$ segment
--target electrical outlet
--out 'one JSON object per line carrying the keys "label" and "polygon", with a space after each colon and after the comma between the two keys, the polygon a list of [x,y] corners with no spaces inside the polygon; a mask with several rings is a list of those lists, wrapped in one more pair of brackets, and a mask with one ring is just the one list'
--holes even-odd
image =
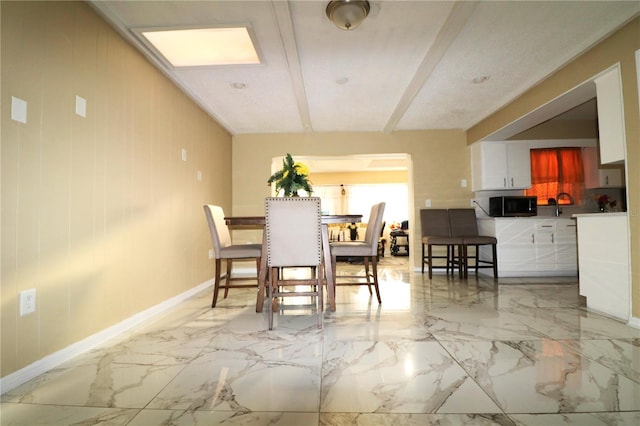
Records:
{"label": "electrical outlet", "polygon": [[476,204],[475,205],[475,201],[476,200],[472,199],[470,201],[470,206],[475,208]]}
{"label": "electrical outlet", "polygon": [[431,207],[431,199],[426,199],[425,202],[425,207]]}
{"label": "electrical outlet", "polygon": [[181,150],[181,157],[182,161],[187,161],[187,150],[183,148]]}
{"label": "electrical outlet", "polygon": [[20,316],[28,315],[35,312],[36,308],[36,288],[32,289],[26,290],[20,292]]}
{"label": "electrical outlet", "polygon": [[464,188],[468,187],[467,186],[467,181],[466,179],[462,179],[460,183],[461,183],[461,187]]}
{"label": "electrical outlet", "polygon": [[214,253],[213,249],[209,249],[208,255],[209,259],[213,259],[214,257]]}

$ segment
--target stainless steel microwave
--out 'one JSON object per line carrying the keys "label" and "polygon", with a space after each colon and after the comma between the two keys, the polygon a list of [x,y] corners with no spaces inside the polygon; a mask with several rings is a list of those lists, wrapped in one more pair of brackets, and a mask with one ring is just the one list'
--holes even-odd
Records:
{"label": "stainless steel microwave", "polygon": [[537,216],[537,197],[517,196],[501,196],[499,197],[491,197],[489,200],[489,215],[493,217],[508,217],[531,216]]}

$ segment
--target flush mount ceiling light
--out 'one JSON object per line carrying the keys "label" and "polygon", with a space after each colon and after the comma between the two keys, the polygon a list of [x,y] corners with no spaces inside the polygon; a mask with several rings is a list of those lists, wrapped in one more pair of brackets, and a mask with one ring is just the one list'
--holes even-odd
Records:
{"label": "flush mount ceiling light", "polygon": [[238,65],[259,64],[260,61],[247,27],[237,27],[235,28],[207,28],[158,30],[140,31],[141,35],[174,67],[210,66],[215,65]]}
{"label": "flush mount ceiling light", "polygon": [[366,0],[331,0],[327,6],[326,11],[327,17],[339,28],[343,30],[351,30],[357,28],[367,16],[370,10],[370,3]]}

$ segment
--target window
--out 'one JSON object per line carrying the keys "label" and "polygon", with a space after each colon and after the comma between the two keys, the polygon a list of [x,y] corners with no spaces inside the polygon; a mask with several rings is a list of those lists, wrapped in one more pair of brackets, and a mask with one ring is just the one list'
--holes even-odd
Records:
{"label": "window", "polygon": [[[339,185],[315,185],[313,195],[321,198],[323,214],[363,214],[362,222],[367,222],[371,207],[375,203],[384,201],[386,203],[383,221],[392,222],[400,222],[408,219],[408,193],[407,184],[391,183],[387,184],[350,184],[343,187]],[[341,193],[344,188],[344,197]]]}
{"label": "window", "polygon": [[[577,203],[583,198],[584,188],[584,175],[581,154],[581,148],[551,148],[547,149],[531,149],[531,170],[532,184],[531,189],[525,191],[526,196],[536,196],[539,205],[549,205],[549,198],[556,199],[558,193],[564,192],[569,193]],[[569,204],[569,199],[563,198],[558,204]]]}

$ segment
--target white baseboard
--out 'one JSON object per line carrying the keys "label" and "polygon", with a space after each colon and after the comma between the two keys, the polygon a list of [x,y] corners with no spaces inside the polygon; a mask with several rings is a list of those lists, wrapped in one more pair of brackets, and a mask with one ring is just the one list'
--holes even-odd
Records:
{"label": "white baseboard", "polygon": [[138,313],[112,326],[45,357],[23,368],[0,379],[0,394],[3,394],[71,359],[76,356],[86,352],[99,345],[162,313],[213,285],[213,280],[209,280],[187,291]]}
{"label": "white baseboard", "polygon": [[627,324],[628,325],[631,327],[638,329],[640,329],[640,318],[632,316],[629,320]]}

